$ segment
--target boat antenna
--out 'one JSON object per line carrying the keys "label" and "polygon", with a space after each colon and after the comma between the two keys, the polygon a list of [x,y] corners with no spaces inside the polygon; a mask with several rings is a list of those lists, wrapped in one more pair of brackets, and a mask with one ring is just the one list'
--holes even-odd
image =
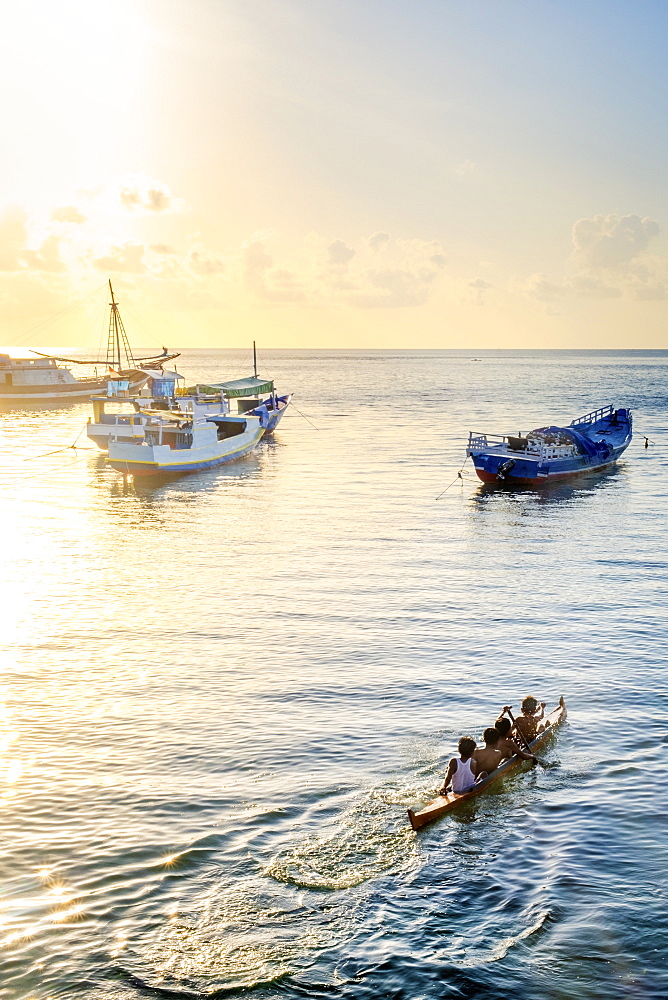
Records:
{"label": "boat antenna", "polygon": [[257,378],[257,362],[256,347],[256,343],[257,342],[253,341],[253,355],[254,373],[254,377]]}
{"label": "boat antenna", "polygon": [[115,298],[110,278],[108,282],[111,296],[106,364],[119,372],[121,368],[121,341],[125,352],[126,363],[129,368],[135,368],[135,363],[127,336],[120,314],[118,304]]}

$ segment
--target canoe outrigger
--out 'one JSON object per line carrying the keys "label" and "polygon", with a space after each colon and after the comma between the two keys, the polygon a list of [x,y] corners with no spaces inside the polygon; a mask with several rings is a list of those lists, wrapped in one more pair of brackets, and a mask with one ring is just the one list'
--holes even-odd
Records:
{"label": "canoe outrigger", "polygon": [[[408,809],[408,817],[413,829],[418,830],[423,826],[434,821],[463,802],[468,800],[486,790],[490,784],[519,766],[523,761],[519,756],[513,756],[467,792],[459,794],[450,792],[444,795],[439,795],[422,809],[415,811]],[[546,744],[559,725],[567,718],[566,706],[562,696],[557,708],[544,719],[545,729],[539,733],[529,745],[527,749],[534,753]]]}

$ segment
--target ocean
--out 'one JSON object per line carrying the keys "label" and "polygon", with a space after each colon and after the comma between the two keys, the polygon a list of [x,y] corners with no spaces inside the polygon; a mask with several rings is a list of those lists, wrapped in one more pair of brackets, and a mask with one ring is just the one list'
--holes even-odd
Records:
{"label": "ocean", "polygon": [[[243,461],[181,478],[124,483],[82,434],[90,406],[0,414],[3,555],[0,747],[0,995],[5,1000],[128,1000],[218,997],[271,998],[608,1000],[667,997],[666,650],[668,467],[668,351],[316,351],[263,351],[259,370],[295,398],[276,435]],[[534,492],[480,485],[464,452],[469,429],[512,433],[571,419],[608,402],[634,410],[635,439],[617,468]],[[405,811],[433,797],[461,735],[475,735],[529,692],[552,707],[563,693],[570,717],[545,753],[554,767],[527,767],[430,827],[414,834]],[[248,351],[185,351],[178,365],[191,382],[248,374]]]}

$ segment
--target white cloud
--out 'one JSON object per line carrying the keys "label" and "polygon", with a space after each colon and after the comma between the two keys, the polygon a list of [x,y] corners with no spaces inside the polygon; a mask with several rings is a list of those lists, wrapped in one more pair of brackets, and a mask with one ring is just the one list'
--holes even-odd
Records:
{"label": "white cloud", "polygon": [[176,209],[177,205],[167,185],[143,176],[137,176],[127,181],[121,185],[118,194],[119,201],[125,208],[131,211],[142,211],[150,213],[160,213]]}
{"label": "white cloud", "polygon": [[543,301],[553,301],[562,297],[567,291],[566,286],[550,281],[544,273],[535,273],[530,276],[522,283],[517,287],[525,294]]}
{"label": "white cloud", "polygon": [[54,272],[62,272],[66,270],[66,266],[60,255],[60,239],[55,233],[45,238],[37,249],[25,249],[21,251],[21,258],[31,269]]}
{"label": "white cloud", "polygon": [[373,234],[368,238],[367,243],[370,249],[374,251],[379,251],[385,248],[390,242],[391,237],[387,232],[380,231]]}
{"label": "white cloud", "polygon": [[347,246],[342,240],[338,239],[328,245],[328,263],[335,266],[346,265],[351,261],[355,254],[355,250]]}
{"label": "white cloud", "polygon": [[533,274],[518,287],[523,293],[547,302],[564,297],[611,299],[624,297],[639,300],[661,299],[665,297],[668,280],[668,261],[664,258],[648,255],[649,244],[660,232],[659,224],[653,219],[632,214],[621,217],[611,214],[579,219],[572,227],[572,254],[566,262],[564,277],[557,282],[543,274]]}
{"label": "white cloud", "polygon": [[455,166],[454,172],[457,176],[464,177],[471,177],[476,176],[479,172],[478,166],[473,160],[468,159]]}
{"label": "white cloud", "polygon": [[21,268],[20,251],[24,248],[27,238],[27,214],[24,209],[19,206],[7,206],[0,217],[0,271],[15,271]]}
{"label": "white cloud", "polygon": [[579,219],[574,225],[572,232],[573,256],[576,261],[592,267],[614,267],[631,261],[646,250],[651,239],[659,235],[660,227],[656,221],[636,215],[628,215],[621,218],[615,215],[598,215],[592,218]]}
{"label": "white cloud", "polygon": [[51,219],[56,222],[77,224],[81,224],[85,222],[87,218],[75,205],[67,205],[52,209]]}
{"label": "white cloud", "polygon": [[105,256],[98,257],[93,259],[93,265],[99,270],[106,272],[132,273],[136,274],[145,272],[144,254],[145,250],[143,245],[127,241],[122,244],[111,247]]}
{"label": "white cloud", "polygon": [[620,287],[595,275],[580,274],[574,276],[568,285],[568,289],[575,294],[583,297],[598,298],[618,298],[622,296],[623,292]]}
{"label": "white cloud", "polygon": [[188,257],[188,264],[191,270],[200,275],[210,275],[222,273],[225,269],[226,265],[224,259],[220,255],[213,253],[202,246],[191,248]]}
{"label": "white cloud", "polygon": [[495,286],[480,277],[479,277],[469,282],[469,286],[474,292],[475,301],[480,305],[484,305],[485,299],[485,292]]}

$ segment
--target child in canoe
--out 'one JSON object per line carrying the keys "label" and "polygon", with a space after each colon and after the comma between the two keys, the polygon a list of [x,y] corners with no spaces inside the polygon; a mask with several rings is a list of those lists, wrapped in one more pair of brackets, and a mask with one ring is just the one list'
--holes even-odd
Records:
{"label": "child in canoe", "polygon": [[[546,727],[539,725],[544,716],[545,702],[541,702],[539,707],[537,700],[532,696],[526,696],[521,703],[522,715],[515,718],[515,730],[519,733],[521,743],[523,738],[526,743],[530,743]],[[504,708],[504,713],[508,709]]]}
{"label": "child in canoe", "polygon": [[480,770],[484,771],[488,774],[495,770],[499,765],[503,758],[498,746],[500,735],[498,731],[495,727],[490,727],[484,730],[483,737],[485,743],[485,747],[477,747],[472,756],[476,761]]}
{"label": "child in canoe", "polygon": [[511,721],[503,716],[496,721],[495,728],[500,736],[495,747],[501,754],[501,759],[504,760],[516,755],[525,760],[536,760],[537,758],[532,754],[523,750],[510,736],[510,732],[512,725]]}
{"label": "child in canoe", "polygon": [[462,737],[458,743],[459,758],[453,757],[450,761],[443,787],[438,794],[445,795],[449,789],[456,794],[462,794],[471,790],[478,781],[487,776],[487,772],[481,769],[473,756],[476,749],[476,741],[470,737]]}

